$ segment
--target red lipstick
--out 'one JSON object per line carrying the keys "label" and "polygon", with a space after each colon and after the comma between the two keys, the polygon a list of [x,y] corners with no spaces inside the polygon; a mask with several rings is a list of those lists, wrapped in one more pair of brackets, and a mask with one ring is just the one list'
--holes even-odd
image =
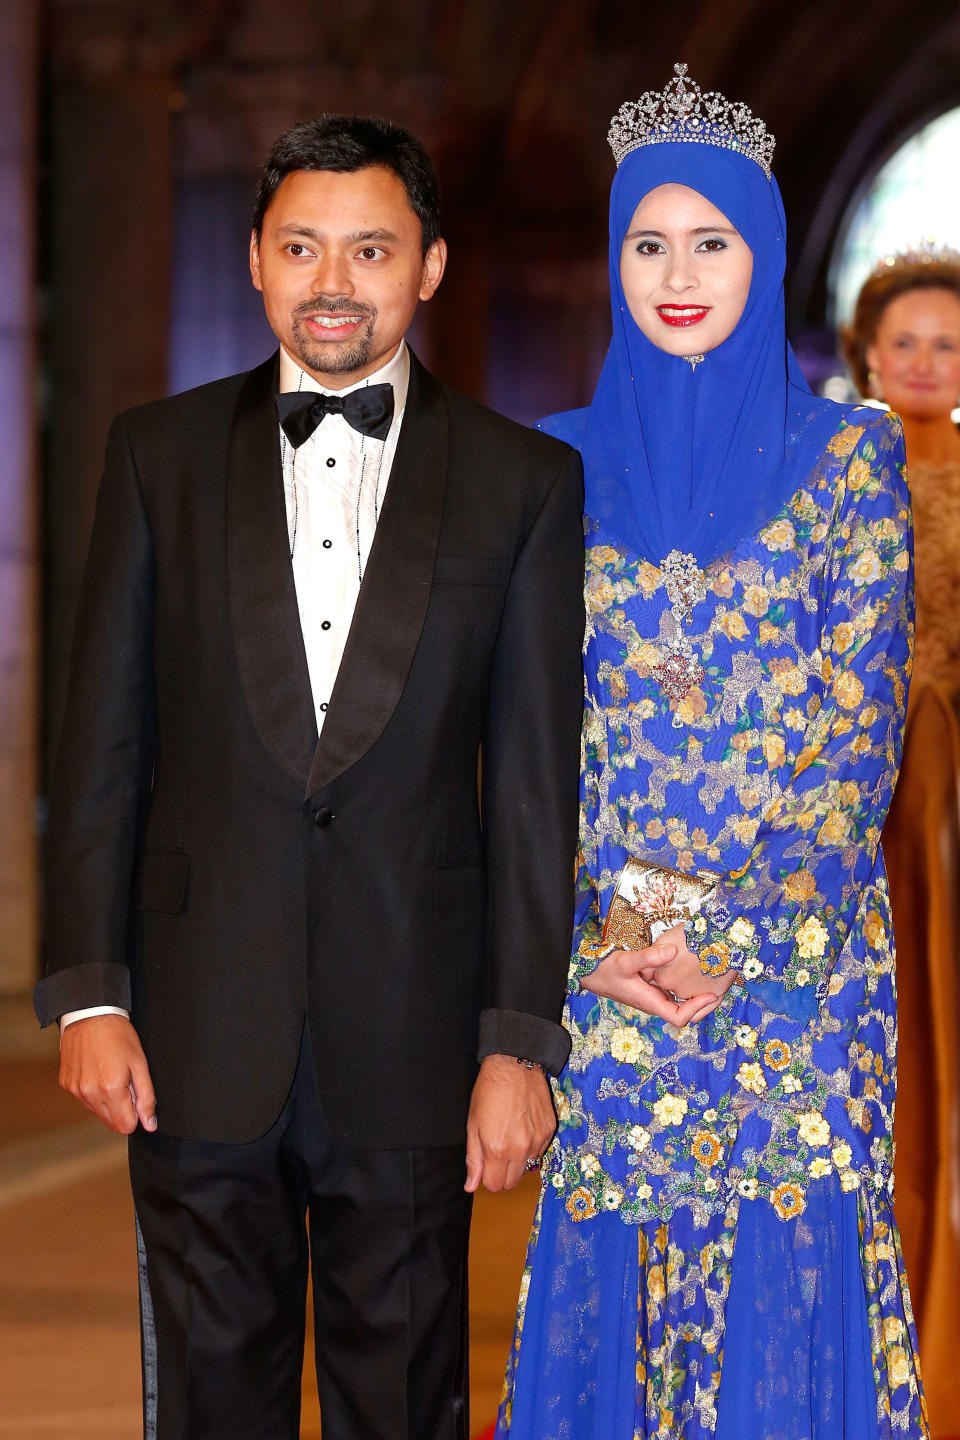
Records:
{"label": "red lipstick", "polygon": [[710,307],[685,305],[662,305],[656,307],[658,315],[665,323],[674,327],[690,327],[702,321],[708,315]]}

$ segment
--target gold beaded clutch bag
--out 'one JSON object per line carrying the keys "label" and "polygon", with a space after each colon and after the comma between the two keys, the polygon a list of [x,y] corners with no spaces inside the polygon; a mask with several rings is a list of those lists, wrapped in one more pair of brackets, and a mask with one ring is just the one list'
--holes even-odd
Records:
{"label": "gold beaded clutch bag", "polygon": [[647,860],[630,858],[621,872],[603,930],[603,943],[618,949],[639,950],[647,948],[665,931],[677,924],[688,922],[715,894],[719,877],[712,871],[701,869],[689,874]]}

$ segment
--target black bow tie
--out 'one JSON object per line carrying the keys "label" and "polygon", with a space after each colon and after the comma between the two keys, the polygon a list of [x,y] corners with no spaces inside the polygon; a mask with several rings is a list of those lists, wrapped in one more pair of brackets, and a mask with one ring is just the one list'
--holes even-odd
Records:
{"label": "black bow tie", "polygon": [[276,395],[276,404],[281,426],[292,446],[296,449],[308,440],[327,414],[342,414],[351,427],[380,441],[386,440],[394,413],[394,395],[392,384],[383,383],[350,391],[344,396],[305,392],[286,392]]}

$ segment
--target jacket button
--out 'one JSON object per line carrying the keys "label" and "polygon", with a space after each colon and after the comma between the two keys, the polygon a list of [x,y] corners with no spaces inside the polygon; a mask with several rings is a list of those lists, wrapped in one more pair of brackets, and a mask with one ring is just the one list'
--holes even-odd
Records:
{"label": "jacket button", "polygon": [[334,817],[332,811],[329,806],[321,806],[314,812],[314,821],[317,826],[321,828],[326,828],[331,822]]}

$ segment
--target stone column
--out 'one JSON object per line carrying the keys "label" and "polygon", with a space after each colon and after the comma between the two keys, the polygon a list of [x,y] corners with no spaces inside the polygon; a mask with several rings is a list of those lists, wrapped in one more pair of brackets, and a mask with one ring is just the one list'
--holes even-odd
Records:
{"label": "stone column", "polygon": [[4,457],[0,472],[0,954],[0,995],[28,991],[35,976],[37,941],[37,874],[35,826],[38,746],[38,643],[37,490],[35,468],[35,320],[33,255],[35,250],[36,126],[39,8],[32,0],[9,0],[0,9],[0,90],[5,98],[0,136],[0,226],[5,272],[0,294],[0,420]]}

